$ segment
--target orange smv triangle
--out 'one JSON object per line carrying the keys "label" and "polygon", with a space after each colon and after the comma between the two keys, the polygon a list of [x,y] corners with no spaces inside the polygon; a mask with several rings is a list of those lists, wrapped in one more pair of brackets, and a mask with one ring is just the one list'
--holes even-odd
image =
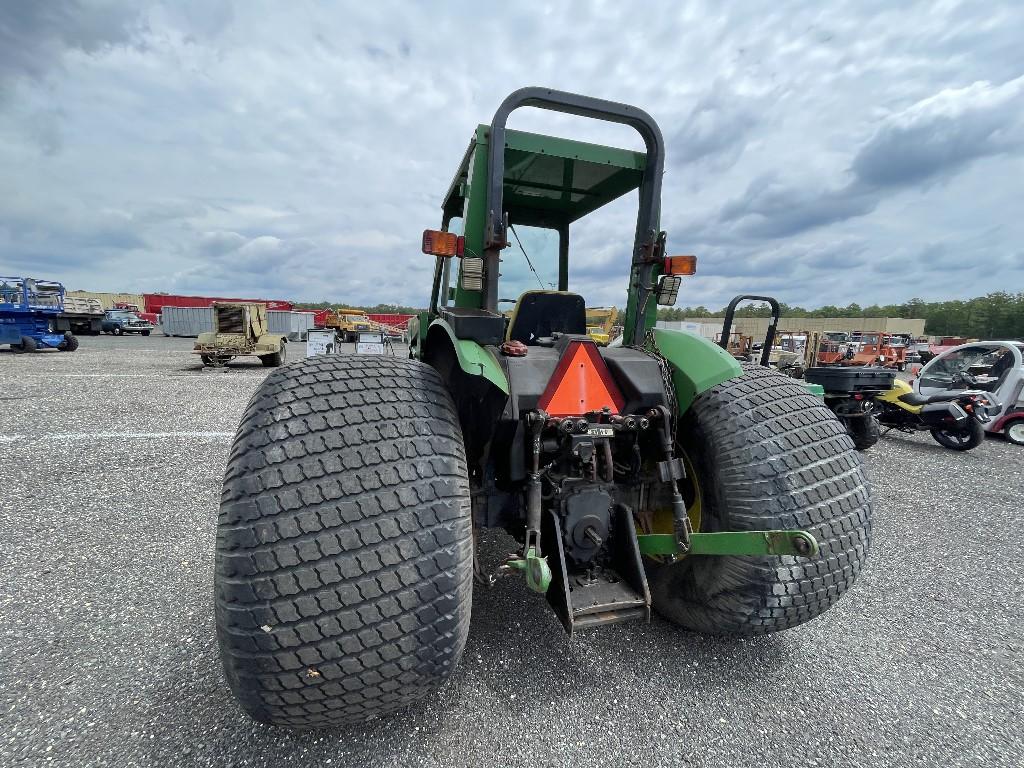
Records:
{"label": "orange smv triangle", "polygon": [[577,416],[608,407],[617,415],[625,407],[625,400],[593,342],[576,340],[568,344],[544,392],[538,402],[538,408],[553,416]]}

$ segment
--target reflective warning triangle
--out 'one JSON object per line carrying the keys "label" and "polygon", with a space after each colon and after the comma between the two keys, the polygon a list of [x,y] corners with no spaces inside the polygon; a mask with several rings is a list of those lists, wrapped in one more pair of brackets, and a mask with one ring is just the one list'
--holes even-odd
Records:
{"label": "reflective warning triangle", "polygon": [[538,408],[553,416],[575,416],[609,407],[616,415],[625,407],[625,399],[613,379],[594,342],[575,340],[568,344],[544,392],[538,402]]}

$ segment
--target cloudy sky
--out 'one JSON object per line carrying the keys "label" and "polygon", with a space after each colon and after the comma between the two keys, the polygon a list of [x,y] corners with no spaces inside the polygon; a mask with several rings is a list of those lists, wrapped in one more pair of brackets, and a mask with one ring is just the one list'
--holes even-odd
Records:
{"label": "cloudy sky", "polygon": [[[0,271],[60,279],[73,289],[210,293],[363,303],[426,303],[431,262],[418,251],[421,230],[439,224],[439,203],[477,122],[487,122],[506,93],[525,85],[541,85],[637,104],[657,118],[668,142],[663,219],[671,252],[698,254],[698,275],[685,286],[679,304],[722,306],[735,292],[767,292],[801,306],[967,297],[995,290],[1024,290],[1024,2],[816,2],[510,3],[516,10],[484,11],[488,3],[172,1],[110,0],[0,0]],[[622,303],[636,205],[632,195],[573,227],[572,284],[593,304]],[[633,148],[642,146],[628,128],[522,109],[510,126]],[[505,251],[503,296],[531,286],[521,252]],[[551,273],[553,238],[521,232],[542,277]]]}

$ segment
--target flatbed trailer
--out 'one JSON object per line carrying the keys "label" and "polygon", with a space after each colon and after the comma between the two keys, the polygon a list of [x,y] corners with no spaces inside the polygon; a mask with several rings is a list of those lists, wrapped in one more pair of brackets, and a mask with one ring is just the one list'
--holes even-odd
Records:
{"label": "flatbed trailer", "polygon": [[82,297],[73,297],[65,295],[63,302],[63,310],[57,317],[55,321],[56,329],[63,332],[69,332],[82,335],[99,335],[102,331],[102,323],[104,316],[104,309],[102,304],[98,299]]}

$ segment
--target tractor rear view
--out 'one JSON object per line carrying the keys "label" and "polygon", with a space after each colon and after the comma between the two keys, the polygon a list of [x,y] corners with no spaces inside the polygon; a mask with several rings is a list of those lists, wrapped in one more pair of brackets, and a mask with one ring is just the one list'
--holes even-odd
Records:
{"label": "tractor rear view", "polygon": [[[442,203],[441,228],[424,232],[423,250],[436,258],[428,310],[410,322],[411,360],[354,355],[313,357],[271,373],[254,395],[240,425],[226,470],[217,544],[216,597],[218,634],[228,682],[244,709],[260,721],[298,727],[326,726],[391,712],[427,695],[456,669],[469,629],[472,586],[515,575],[548,603],[567,633],[612,623],[649,621],[653,610],[682,628],[720,635],[757,635],[791,628],[821,614],[848,590],[867,558],[872,502],[861,461],[842,425],[802,384],[779,372],[738,361],[706,338],[654,327],[657,306],[673,304],[684,276],[695,272],[695,258],[669,255],[659,221],[665,152],[661,132],[651,117],[635,107],[547,89],[527,88],[506,97],[490,124],[477,127]],[[638,193],[638,219],[631,247],[622,241],[631,266],[621,346],[601,346],[588,336],[585,299],[569,287],[571,223],[628,193]],[[549,227],[559,238],[557,289],[523,292],[509,316],[499,311],[499,273],[510,225]],[[639,131],[647,151],[635,152],[506,129],[510,112],[529,106],[625,124]],[[516,538],[516,551],[492,574],[475,557],[475,530],[500,527]]]}

